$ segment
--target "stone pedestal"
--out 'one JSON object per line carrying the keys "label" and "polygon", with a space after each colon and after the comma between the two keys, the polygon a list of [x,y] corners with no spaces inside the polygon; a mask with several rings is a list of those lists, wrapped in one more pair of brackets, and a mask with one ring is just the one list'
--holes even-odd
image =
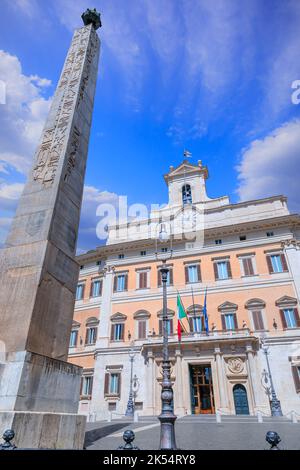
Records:
{"label": "stone pedestal", "polygon": [[42,447],[51,449],[58,448],[73,448],[79,449],[83,447],[86,417],[77,415],[81,373],[81,368],[69,363],[26,351],[20,351],[6,354],[6,362],[0,364],[0,432],[10,428],[15,431],[16,439],[15,439],[17,447],[30,448]]}

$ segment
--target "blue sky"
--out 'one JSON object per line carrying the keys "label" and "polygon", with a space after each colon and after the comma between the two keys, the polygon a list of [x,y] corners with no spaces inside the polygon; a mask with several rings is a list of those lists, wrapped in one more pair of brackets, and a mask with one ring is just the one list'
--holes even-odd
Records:
{"label": "blue sky", "polygon": [[129,203],[167,203],[167,191],[162,176],[170,166],[180,164],[184,147],[193,153],[192,161],[202,160],[209,167],[208,194],[212,197],[228,194],[233,202],[278,194],[287,194],[291,211],[300,211],[300,198],[297,185],[300,166],[300,106],[291,103],[292,82],[300,79],[300,2],[292,0],[221,0],[212,2],[208,0],[95,0],[91,3],[84,0],[1,0],[0,58],[0,79],[7,84],[7,102],[0,106],[0,237],[3,242],[29,167],[71,39],[73,29],[81,25],[81,13],[88,7],[95,7],[101,12],[103,27],[98,31],[102,42],[99,73],[86,177],[83,209],[78,247],[80,251],[92,248],[101,242],[95,237],[96,205],[103,201],[117,201],[117,195],[127,195]]}

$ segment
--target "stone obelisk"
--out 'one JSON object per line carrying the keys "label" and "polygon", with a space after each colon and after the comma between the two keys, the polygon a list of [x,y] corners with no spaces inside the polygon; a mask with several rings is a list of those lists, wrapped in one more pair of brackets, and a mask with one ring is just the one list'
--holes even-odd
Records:
{"label": "stone obelisk", "polygon": [[88,9],[82,16],[84,27],[75,30],[51,107],[36,153],[33,166],[21,197],[5,247],[0,253],[0,374],[0,434],[9,427],[15,431],[16,446],[35,448],[82,448],[85,428],[85,417],[77,415],[81,373],[81,368],[66,362],[74,307],[75,292],[78,276],[78,265],[75,259],[75,254],[91,123],[99,59],[100,43],[96,30],[101,26],[100,13]]}

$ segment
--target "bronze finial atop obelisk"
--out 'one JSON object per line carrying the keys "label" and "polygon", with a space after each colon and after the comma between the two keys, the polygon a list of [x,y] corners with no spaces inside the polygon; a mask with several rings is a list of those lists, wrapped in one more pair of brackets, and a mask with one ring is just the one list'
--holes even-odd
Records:
{"label": "bronze finial atop obelisk", "polygon": [[92,23],[95,29],[96,30],[102,26],[101,20],[101,16],[99,12],[98,13],[96,9],[89,9],[89,8],[81,15],[84,25],[86,26]]}

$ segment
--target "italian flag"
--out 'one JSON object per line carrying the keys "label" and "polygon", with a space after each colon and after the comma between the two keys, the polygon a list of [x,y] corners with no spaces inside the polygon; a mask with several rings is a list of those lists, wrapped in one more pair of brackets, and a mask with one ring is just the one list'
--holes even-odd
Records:
{"label": "italian flag", "polygon": [[183,323],[184,319],[188,320],[187,317],[181,298],[178,292],[177,297],[177,326],[178,340],[181,341],[181,337],[182,327],[185,332],[185,330]]}

